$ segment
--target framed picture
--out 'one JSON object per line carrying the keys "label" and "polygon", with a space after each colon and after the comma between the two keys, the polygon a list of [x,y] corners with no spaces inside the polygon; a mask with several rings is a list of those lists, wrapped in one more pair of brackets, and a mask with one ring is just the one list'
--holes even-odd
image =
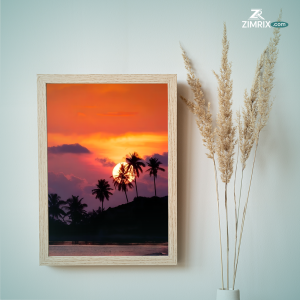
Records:
{"label": "framed picture", "polygon": [[177,80],[176,75],[37,75],[38,103],[39,180],[40,256],[40,265],[58,266],[67,265],[177,265]]}

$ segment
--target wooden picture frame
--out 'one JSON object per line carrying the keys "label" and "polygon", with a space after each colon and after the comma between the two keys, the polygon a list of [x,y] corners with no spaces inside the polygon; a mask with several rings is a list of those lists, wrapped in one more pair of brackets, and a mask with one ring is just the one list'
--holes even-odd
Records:
{"label": "wooden picture frame", "polygon": [[[38,129],[38,148],[39,182],[39,265],[56,266],[91,265],[177,265],[177,75],[162,74],[156,75],[152,75],[37,75]],[[167,84],[168,90],[168,255],[162,256],[49,256],[49,224],[48,201],[48,174],[47,107],[47,84],[162,84]]]}

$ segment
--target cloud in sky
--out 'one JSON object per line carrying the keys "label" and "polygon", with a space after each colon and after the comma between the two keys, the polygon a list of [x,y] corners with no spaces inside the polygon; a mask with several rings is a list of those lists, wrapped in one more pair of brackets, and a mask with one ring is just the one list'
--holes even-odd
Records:
{"label": "cloud in sky", "polygon": [[92,194],[92,190],[97,188],[96,185],[92,186],[93,185],[87,185],[89,186],[85,186],[83,189],[84,192],[90,194]]}
{"label": "cloud in sky", "polygon": [[156,153],[150,156],[144,156],[144,159],[147,163],[149,160],[149,158],[153,157],[158,159],[162,164],[162,165],[167,166],[168,166],[168,152],[163,152],[163,154],[161,155]]}
{"label": "cloud in sky", "polygon": [[111,160],[107,158],[96,158],[94,159],[102,164],[102,166],[107,167],[113,167],[117,164]]}
{"label": "cloud in sky", "polygon": [[65,200],[73,195],[75,196],[80,195],[81,197],[82,191],[82,187],[85,183],[85,180],[81,178],[71,175],[67,176],[61,172],[60,173],[48,172],[48,183],[49,193],[56,193],[62,197],[64,201]]}
{"label": "cloud in sky", "polygon": [[81,144],[75,143],[77,144],[65,144],[57,146],[48,147],[48,153],[57,154],[71,153],[74,154],[84,154],[91,153],[87,148],[80,145]]}

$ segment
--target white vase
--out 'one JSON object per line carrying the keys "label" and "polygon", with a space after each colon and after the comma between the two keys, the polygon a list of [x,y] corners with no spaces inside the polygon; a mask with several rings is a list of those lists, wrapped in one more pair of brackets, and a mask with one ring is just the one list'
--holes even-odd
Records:
{"label": "white vase", "polygon": [[234,290],[230,289],[228,290],[222,289],[218,289],[217,291],[217,295],[216,300],[240,300],[240,291],[238,290]]}

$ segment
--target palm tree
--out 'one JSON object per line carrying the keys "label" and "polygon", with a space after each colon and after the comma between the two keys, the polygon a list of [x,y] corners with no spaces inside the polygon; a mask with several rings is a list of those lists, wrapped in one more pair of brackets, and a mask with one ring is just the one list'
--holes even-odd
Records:
{"label": "palm tree", "polygon": [[117,176],[111,176],[113,179],[113,183],[115,188],[119,188],[118,189],[120,192],[121,190],[125,192],[125,194],[127,202],[128,204],[128,200],[127,193],[128,188],[133,188],[133,185],[130,180],[131,176],[126,169],[127,169],[124,164],[123,165],[122,163]]}
{"label": "palm tree", "polygon": [[98,184],[96,184],[97,188],[92,190],[92,194],[95,195],[96,195],[95,198],[100,200],[101,203],[102,201],[102,213],[103,211],[103,203],[105,199],[109,200],[110,195],[114,195],[110,192],[110,190],[114,190],[110,187],[110,184],[104,179],[100,179],[102,180],[98,180]]}
{"label": "palm tree", "polygon": [[56,194],[48,194],[48,208],[49,216],[50,216],[54,219],[59,220],[59,218],[62,218],[63,221],[66,214],[65,211],[60,207],[65,204],[66,204],[66,201],[61,200],[61,197]]}
{"label": "palm tree", "polygon": [[68,205],[64,207],[67,211],[66,215],[67,215],[70,217],[72,225],[73,224],[77,224],[81,222],[84,217],[87,213],[84,209],[86,206],[87,208],[87,204],[80,202],[84,199],[83,198],[79,199],[79,196],[76,196],[72,195],[72,197],[68,199],[67,198],[66,204]]}
{"label": "palm tree", "polygon": [[133,170],[135,177],[134,181],[135,179],[136,194],[138,198],[138,192],[137,188],[136,177],[139,177],[141,171],[141,174],[143,171],[141,167],[145,167],[145,164],[142,162],[140,161],[143,160],[139,157],[138,153],[134,152],[132,155],[130,152],[130,157],[126,158],[127,164],[128,162],[127,169],[128,170]]}
{"label": "palm tree", "polygon": [[158,170],[163,171],[165,171],[166,170],[160,167],[158,167],[162,164],[157,158],[151,157],[153,158],[150,158],[148,163],[147,164],[150,168],[146,171],[148,172],[149,170],[150,174],[150,178],[152,174],[154,178],[154,183],[155,195],[156,197],[156,188],[155,179],[157,176],[157,174]]}
{"label": "palm tree", "polygon": [[87,216],[87,223],[93,228],[94,228],[99,225],[99,222],[101,218],[102,212],[101,207],[99,207],[95,212],[94,208],[93,211],[88,213]]}

